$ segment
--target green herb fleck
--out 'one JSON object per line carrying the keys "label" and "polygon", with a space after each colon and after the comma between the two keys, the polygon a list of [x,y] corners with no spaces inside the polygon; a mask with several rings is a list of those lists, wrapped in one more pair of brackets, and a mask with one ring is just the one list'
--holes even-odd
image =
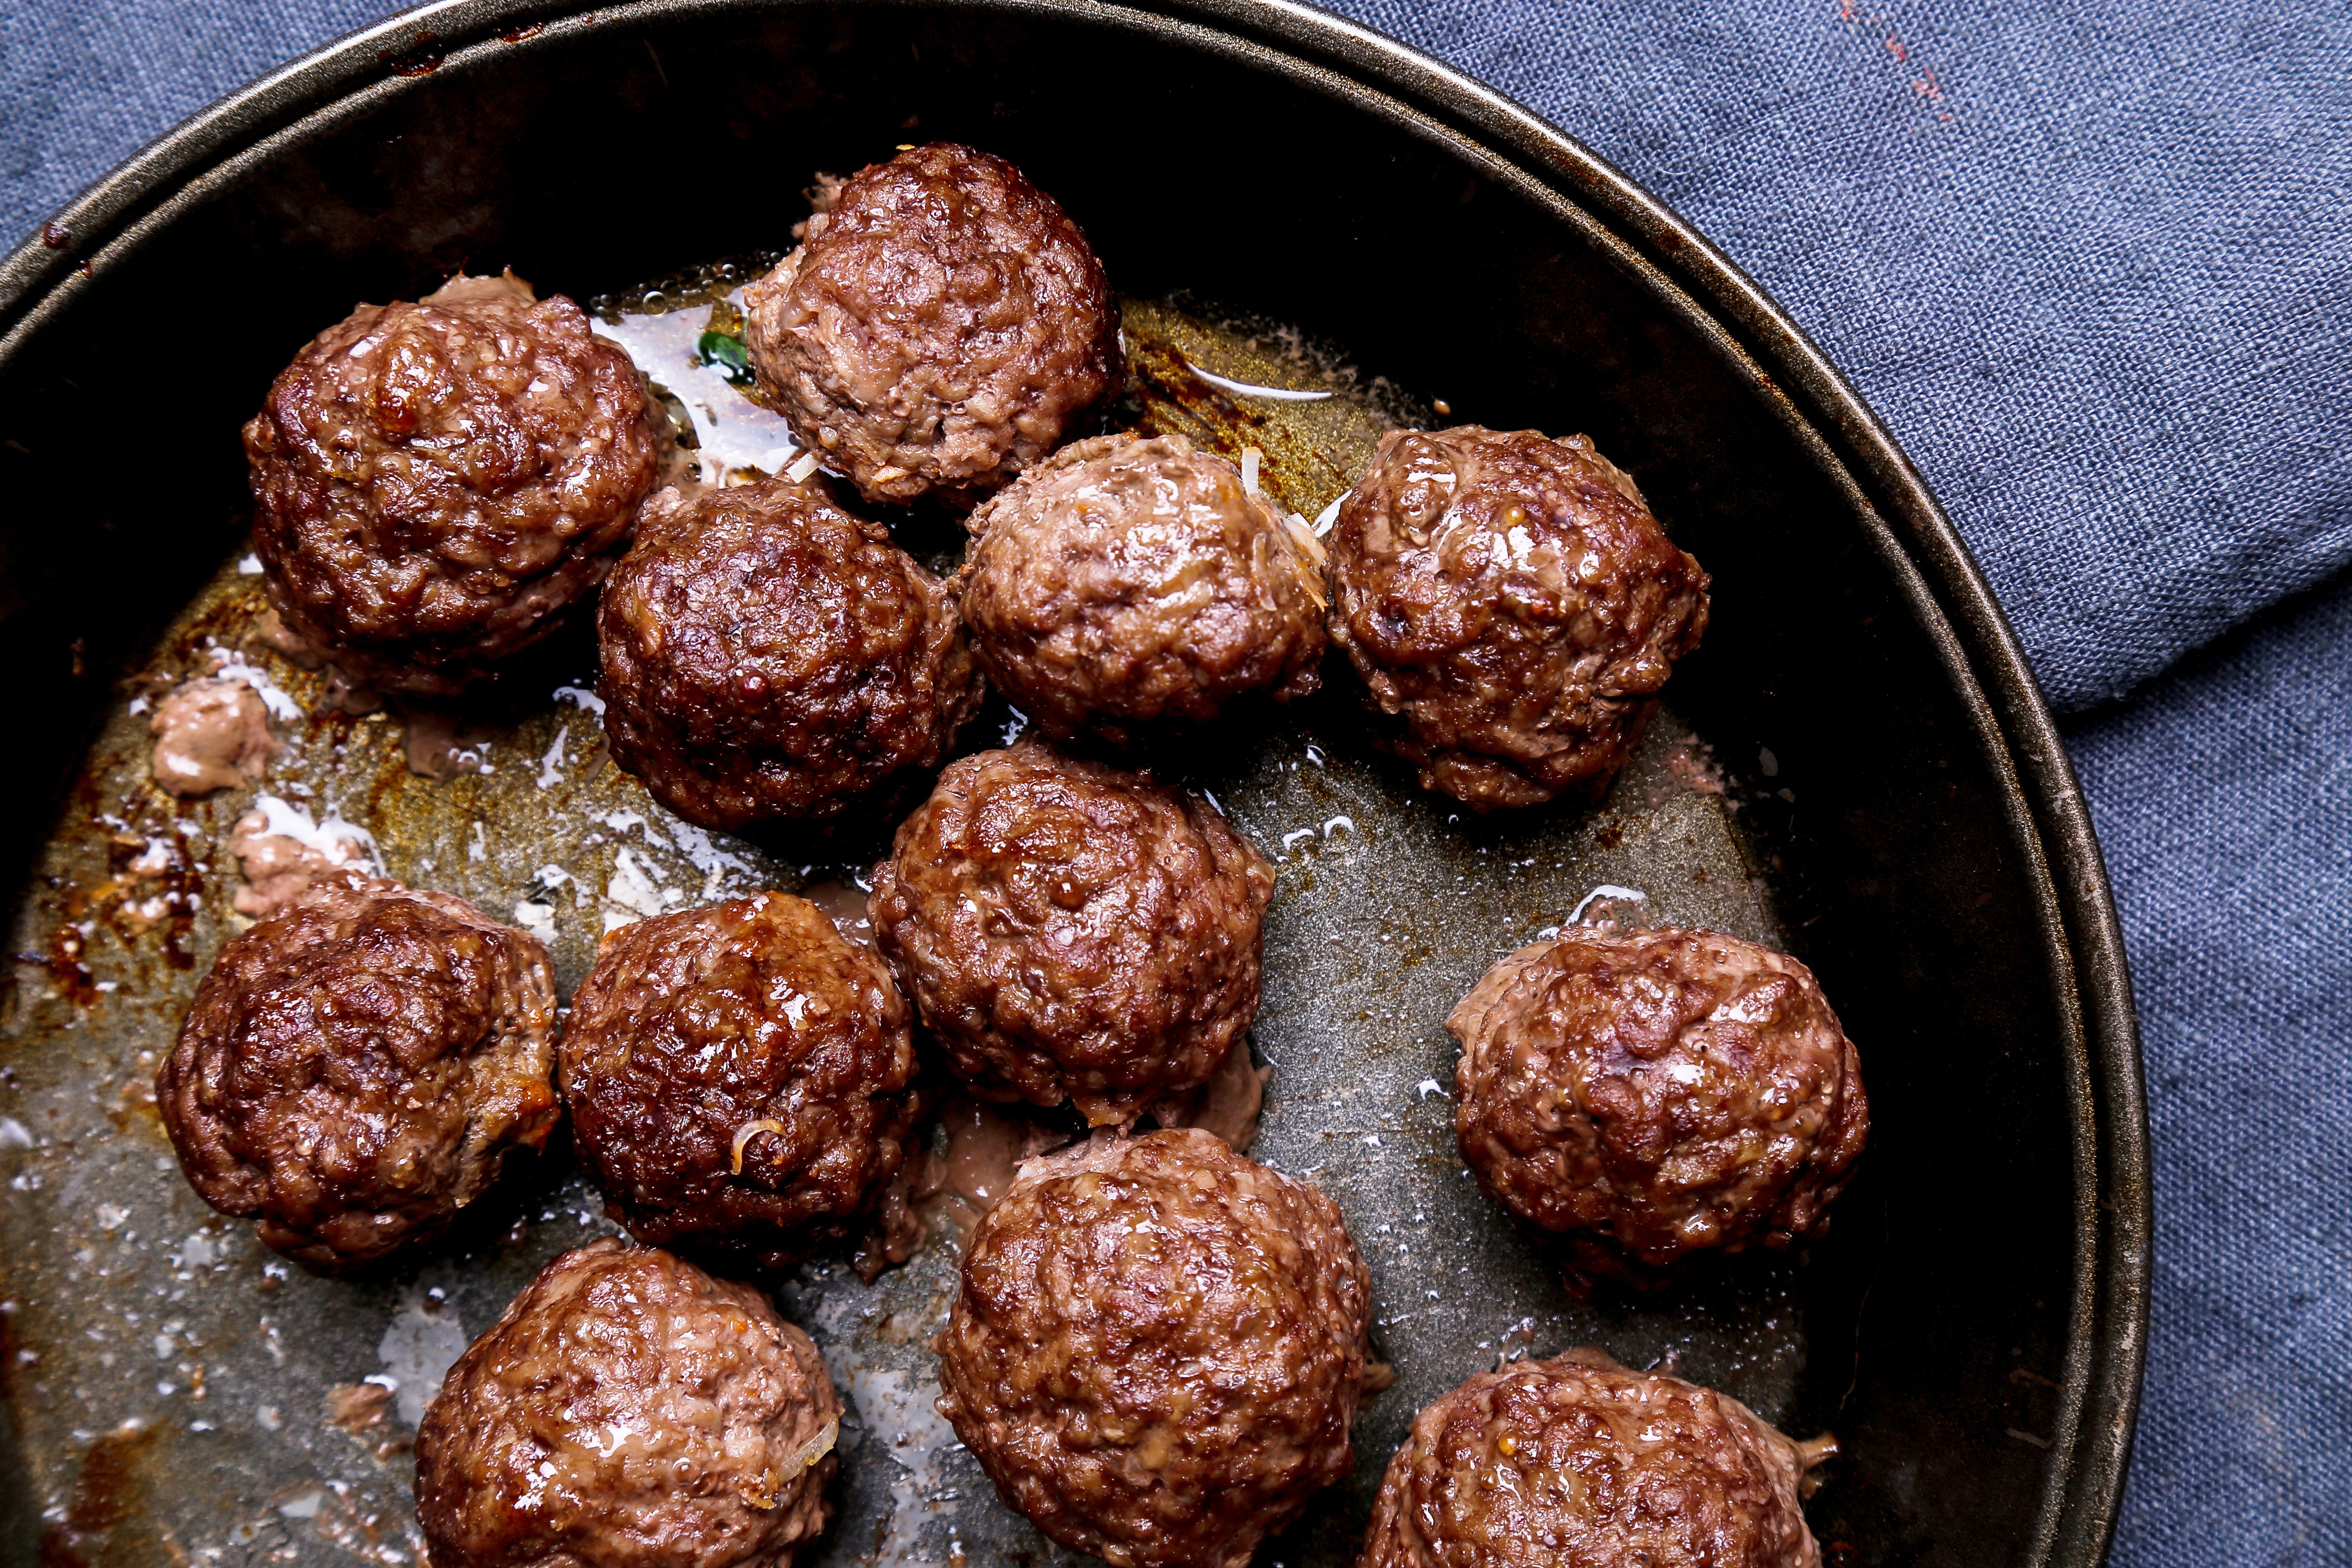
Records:
{"label": "green herb fleck", "polygon": [[752,384],[755,378],[751,367],[745,344],[740,338],[715,331],[705,331],[698,341],[698,363],[705,366],[721,366],[730,384],[740,387]]}

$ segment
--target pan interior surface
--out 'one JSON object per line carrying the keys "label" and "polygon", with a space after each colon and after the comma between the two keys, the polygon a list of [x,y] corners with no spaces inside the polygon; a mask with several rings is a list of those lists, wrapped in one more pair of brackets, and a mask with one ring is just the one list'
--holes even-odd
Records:
{"label": "pan interior surface", "polygon": [[[551,683],[485,723],[489,769],[433,783],[405,771],[395,721],[332,712],[313,678],[255,651],[259,579],[240,571],[244,472],[235,431],[293,349],[362,299],[413,298],[457,268],[500,268],[582,299],[785,242],[814,170],[853,168],[911,140],[960,139],[1010,157],[1070,208],[1123,291],[1141,367],[1131,420],[1233,451],[1257,445],[1282,500],[1310,516],[1349,482],[1383,423],[1431,417],[1591,435],[1715,577],[1714,622],[1633,764],[1599,808],[1485,820],[1456,814],[1370,750],[1349,689],[1225,735],[1193,773],[1277,865],[1256,1051],[1275,1070],[1257,1157],[1332,1193],[1374,1272],[1377,1351],[1399,1373],[1359,1419],[1357,1474],[1266,1552],[1279,1563],[1349,1562],[1379,1472],[1420,1405],[1496,1360],[1589,1343],[1727,1389],[1800,1436],[1833,1429],[1845,1451],[1809,1510],[1832,1563],[2045,1561],[2083,1375],[2084,1044],[2038,849],[1971,686],[1869,514],[1688,306],[1492,154],[1442,135],[1353,84],[1268,69],[1259,53],[1197,27],[1079,6],[625,8],[387,58],[378,79],[188,188],[11,348],[0,378],[10,491],[3,637],[19,669],[89,671],[30,691],[20,773],[42,800],[11,822],[14,967],[0,1019],[6,1555],[21,1562],[415,1562],[405,1447],[423,1385],[558,1250],[611,1228],[564,1157],[527,1161],[446,1240],[379,1278],[325,1282],[283,1266],[181,1182],[144,1088],[194,982],[228,931],[226,835],[246,795],[174,805],[147,785],[139,700],[230,658],[253,662],[301,710],[265,792],[370,829],[387,870],[508,916],[525,900],[554,908],[561,984],[577,984],[608,915],[856,877],[880,842],[761,847],[686,829],[596,755],[593,712]],[[1607,886],[1641,890],[1625,918],[1714,926],[1790,950],[1814,967],[1861,1049],[1874,1109],[1873,1145],[1826,1240],[1667,1300],[1581,1306],[1465,1176],[1453,1142],[1446,1011],[1485,968]],[[992,1492],[930,1408],[929,1340],[953,1283],[950,1241],[867,1287],[840,1265],[810,1265],[779,1296],[825,1349],[853,1411],[835,1526],[805,1563],[1060,1561]],[[1334,389],[1328,403],[1254,399],[1183,374],[1190,363],[1243,384]],[[399,1384],[374,1422],[350,1414],[371,1375]],[[138,477],[93,473],[89,455],[129,442]],[[155,839],[172,870],[134,875]]]}

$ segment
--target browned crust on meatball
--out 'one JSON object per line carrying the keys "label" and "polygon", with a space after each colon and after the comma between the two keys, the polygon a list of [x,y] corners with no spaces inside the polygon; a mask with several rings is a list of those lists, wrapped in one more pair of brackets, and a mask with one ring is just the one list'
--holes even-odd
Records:
{"label": "browned crust on meatball", "polygon": [[804,244],[745,292],[748,347],[761,389],[826,468],[847,477],[868,501],[907,504],[929,496],[967,506],[1045,456],[1116,389],[1120,373],[1117,313],[1099,264],[1076,224],[1008,162],[964,146],[932,142],[866,168],[834,189],[806,226]]}
{"label": "browned crust on meatball", "polygon": [[1616,934],[1577,930],[1497,963],[1454,1011],[1446,1026],[1461,1044],[1455,1129],[1463,1155],[1488,1197],[1540,1228],[1566,1238],[1576,1268],[1642,1286],[1664,1282],[1659,1271],[1694,1253],[1776,1247],[1820,1232],[1867,1138],[1868,1110],[1856,1054],[1811,973],[1800,961],[1717,932],[1658,928]]}
{"label": "browned crust on meatball", "polygon": [[1481,810],[1540,804],[1566,795],[1595,799],[1623,763],[1675,661],[1696,648],[1706,625],[1708,578],[1696,561],[1669,542],[1631,479],[1594,451],[1589,438],[1466,426],[1437,432],[1399,431],[1383,437],[1371,467],[1345,500],[1328,543],[1333,589],[1329,630],[1391,722],[1381,741],[1417,766],[1422,785]]}
{"label": "browned crust on meatball", "polygon": [[513,279],[460,279],[419,302],[362,307],[311,342],[275,380],[261,412],[243,428],[255,505],[253,541],[284,624],[363,685],[423,694],[455,692],[554,629],[563,610],[594,590],[626,542],[637,508],[654,487],[665,426],[627,354],[591,332],[585,314],[562,295],[540,300]]}
{"label": "browned crust on meatball", "polygon": [[609,1213],[641,1241],[772,1268],[867,1227],[904,1164],[918,1110],[908,1007],[878,959],[841,936],[821,910],[799,897],[769,893],[637,921],[608,936],[579,992],[559,1048],[560,1084],[582,1157],[606,1196]]}
{"label": "browned crust on meatball", "polygon": [[264,1243],[320,1271],[361,1265],[437,1235],[496,1179],[508,1149],[541,1146],[558,1112],[550,1073],[556,1001],[545,949],[534,936],[492,921],[462,900],[373,878],[320,884],[223,946],[156,1078],[157,1108],[189,1181],[204,1200],[225,1215],[257,1218]]}
{"label": "browned crust on meatball", "polygon": [[1188,1129],[1128,1139],[1106,1134],[1070,1152],[1031,1162],[970,1237],[950,1321],[940,1339],[943,1412],[1007,1500],[1053,1540],[1124,1568],[1238,1568],[1316,1492],[1350,1471],[1349,1426],[1360,1396],[1367,1346],[1368,1273],[1334,1204],[1322,1194],[1236,1154],[1213,1134]]}
{"label": "browned crust on meatball", "polygon": [[835,508],[821,490],[772,479],[747,488],[661,492],[646,509],[635,545],[607,584],[598,613],[604,722],[614,759],[672,811],[701,826],[730,830],[761,821],[836,817],[907,771],[935,767],[985,692],[950,595],[878,526]]}
{"label": "browned crust on meatball", "polygon": [[1176,436],[1109,435],[1076,442],[1029,470],[972,516],[976,535],[961,581],[961,607],[992,681],[1055,740],[1089,735],[1121,745],[1150,726],[1207,722],[1235,699],[1261,693],[1281,701],[1312,694],[1326,644],[1320,545],[1262,496],[1249,493],[1235,465]]}
{"label": "browned crust on meatball", "polygon": [[1260,999],[1262,913],[1272,897],[1273,877],[1262,856],[1203,798],[1096,762],[1071,758],[1027,740],[1009,750],[978,753],[950,765],[928,802],[898,828],[891,858],[877,868],[869,905],[876,941],[959,1073],[979,1099],[1053,1106],[1070,1100],[1096,1124],[1131,1121],[1152,1100],[1204,1084],[1250,1026]]}
{"label": "browned crust on meatball", "polygon": [[1798,1502],[1807,1458],[1792,1443],[1730,1396],[1668,1376],[1631,1372],[1594,1351],[1571,1351],[1555,1358],[1478,1374],[1423,1409],[1386,1471],[1357,1568],[1817,1568],[1821,1557]]}
{"label": "browned crust on meatball", "polygon": [[824,1531],[841,1405],[813,1342],[751,1288],[719,1280],[671,1255],[605,1239],[557,1257],[454,1365],[418,1427],[415,1487],[418,1514],[436,1568],[790,1568],[796,1548]]}

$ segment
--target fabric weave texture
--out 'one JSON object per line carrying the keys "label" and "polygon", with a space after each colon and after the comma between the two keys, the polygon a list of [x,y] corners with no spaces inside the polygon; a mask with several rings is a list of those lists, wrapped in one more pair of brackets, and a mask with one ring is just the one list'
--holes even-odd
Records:
{"label": "fabric weave texture", "polygon": [[[2352,7],[2329,0],[2248,8],[2209,0],[1705,0],[1668,8],[1614,0],[1339,0],[1341,13],[1469,70],[1584,140],[1688,217],[1790,310],[1885,419],[1970,542],[2059,710],[2106,850],[2136,972],[2158,1157],[2156,1312],[2142,1421],[2113,1561],[2126,1568],[2352,1564],[2352,467],[2339,455],[2352,405]],[[366,0],[31,0],[0,9],[0,234],[16,239],[138,145],[222,93],[391,8]]]}

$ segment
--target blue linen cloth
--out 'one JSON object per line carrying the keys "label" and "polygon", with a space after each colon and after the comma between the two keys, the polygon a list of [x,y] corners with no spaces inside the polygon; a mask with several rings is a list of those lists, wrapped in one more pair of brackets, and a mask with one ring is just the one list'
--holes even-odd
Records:
{"label": "blue linen cloth", "polygon": [[[2054,0],[2031,6],[1866,0],[1705,0],[1672,9],[1613,0],[1341,0],[1339,10],[1477,74],[1583,139],[1690,218],[1790,310],[1885,417],[1969,538],[2061,712],[2106,849],[2136,970],[2157,1146],[2157,1307],[2143,1415],[2114,1558],[2120,1568],[2352,1564],[2352,468],[2337,457],[2352,395],[2352,7],[2315,0],[2251,9],[2208,0]],[[0,237],[17,237],[141,142],[249,78],[392,8],[363,0],[36,0],[0,9]]]}
{"label": "blue linen cloth", "polygon": [[2155,1313],[2138,1436],[2112,1562],[2121,1568],[2352,1564],[2352,575],[2277,607],[2160,679],[2137,700],[2073,723],[2068,747],[2093,805],[2133,961],[2156,1152]]}

